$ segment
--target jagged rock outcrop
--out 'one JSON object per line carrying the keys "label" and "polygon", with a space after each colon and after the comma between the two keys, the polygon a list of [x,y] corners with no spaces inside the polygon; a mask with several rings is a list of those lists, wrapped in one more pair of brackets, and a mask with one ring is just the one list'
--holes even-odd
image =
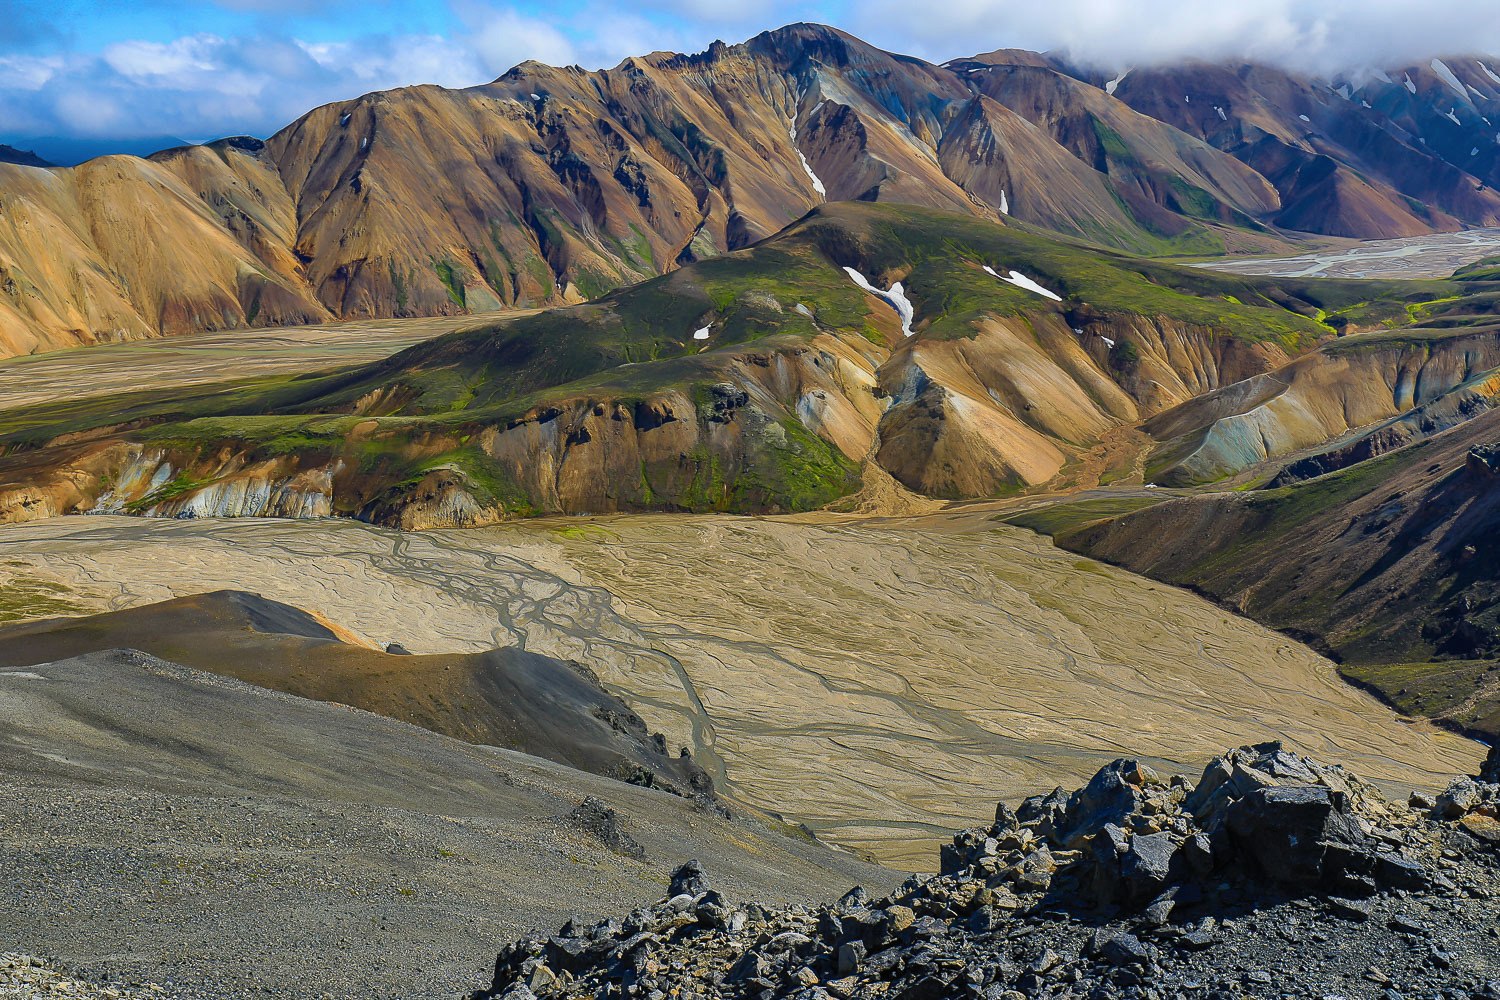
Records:
{"label": "jagged rock outcrop", "polygon": [[1179,775],[1165,781],[1139,760],[1108,764],[1083,789],[1034,797],[1013,811],[1001,804],[994,825],[961,832],[944,851],[941,876],[910,879],[889,896],[873,900],[860,887],[814,911],[736,904],[715,890],[696,862],[681,866],[662,902],[588,927],[572,921],[553,935],[522,939],[499,951],[493,983],[475,998],[675,996],[780,998],[1104,998],[1184,995],[1235,996],[1277,994],[1317,997],[1356,983],[1482,998],[1500,997],[1500,931],[1487,902],[1500,887],[1500,859],[1456,820],[1500,798],[1500,786],[1460,778],[1439,802],[1391,803],[1351,773],[1262,744],[1214,758],[1195,785]]}

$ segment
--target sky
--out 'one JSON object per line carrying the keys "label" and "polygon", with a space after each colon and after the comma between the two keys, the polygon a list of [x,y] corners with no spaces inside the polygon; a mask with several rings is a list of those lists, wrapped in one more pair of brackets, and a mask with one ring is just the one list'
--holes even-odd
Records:
{"label": "sky", "polygon": [[318,105],[381,89],[428,82],[456,88],[488,82],[525,59],[597,69],[654,50],[700,51],[716,38],[737,42],[768,28],[803,20],[833,24],[881,47],[938,61],[1000,48],[1065,49],[1077,60],[1107,70],[1190,57],[1263,61],[1321,74],[1447,55],[1500,51],[1498,0],[1037,0],[829,0],[801,4],[772,0],[556,0],[507,3],[494,0],[0,0],[0,142],[38,136],[112,140],[170,136],[196,142],[236,133],[265,137]]}

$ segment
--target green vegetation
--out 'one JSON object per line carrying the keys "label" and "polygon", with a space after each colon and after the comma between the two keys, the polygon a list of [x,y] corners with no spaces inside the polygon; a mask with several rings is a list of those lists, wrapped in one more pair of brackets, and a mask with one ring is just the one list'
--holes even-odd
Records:
{"label": "green vegetation", "polygon": [[1437,718],[1455,727],[1493,737],[1500,729],[1500,660],[1479,660],[1427,661],[1409,663],[1341,664],[1338,672],[1348,680],[1370,689],[1401,713],[1422,718]]}
{"label": "green vegetation", "polygon": [[1103,520],[1131,513],[1158,504],[1172,497],[1168,494],[1157,496],[1130,496],[1110,497],[1045,505],[1013,516],[998,516],[996,520],[1050,536]]}
{"label": "green vegetation", "polygon": [[450,261],[433,261],[433,268],[446,289],[451,300],[458,306],[462,308],[465,304],[464,282],[458,267]]}
{"label": "green vegetation", "polygon": [[89,609],[68,597],[73,592],[65,586],[50,581],[25,577],[12,577],[0,581],[0,623],[19,621],[54,616],[64,616],[84,614]]}
{"label": "green vegetation", "polygon": [[[697,401],[747,354],[802,347],[827,332],[861,337],[885,350],[894,335],[895,315],[860,289],[842,269],[853,266],[882,288],[900,279],[916,307],[918,334],[925,339],[970,338],[990,316],[1034,324],[1040,317],[1161,316],[1249,342],[1271,342],[1297,354],[1327,338],[1339,316],[1344,325],[1384,308],[1431,323],[1492,309],[1493,288],[1481,281],[1367,282],[1255,278],[1177,267],[1056,237],[1023,226],[899,205],[848,203],[821,207],[778,236],[744,250],[713,257],[579,305],[499,319],[427,342],[363,368],[54,402],[0,414],[0,449],[27,450],[65,433],[117,428],[119,434],[193,457],[232,447],[256,459],[291,456],[307,465],[342,460],[369,496],[394,502],[436,470],[453,470],[480,503],[532,514],[546,505],[474,443],[479,434],[595,402],[635,409],[671,390]],[[858,486],[857,466],[796,420],[787,401],[737,415],[744,440],[738,451],[705,447],[642,468],[639,482],[610,485],[621,504],[699,510],[803,510],[826,504]],[[987,274],[985,265],[1003,274],[1013,268],[1062,296],[1058,303]],[[435,260],[432,267],[457,305],[463,302],[464,266]],[[1109,368],[1124,373],[1139,364],[1140,347],[1122,338],[1110,352]],[[620,244],[622,262],[655,266],[643,232]],[[519,266],[545,289],[554,278],[547,263],[532,253]],[[579,288],[592,294],[618,278],[579,269]],[[165,486],[150,502],[177,497],[203,484],[180,478]],[[389,264],[391,281],[404,296],[407,281]],[[502,223],[495,220],[491,234],[502,255]],[[713,330],[707,343],[692,337],[704,325]],[[687,127],[672,142],[696,142]],[[1364,338],[1350,337],[1339,343],[1355,350]],[[1430,331],[1403,331],[1402,336],[1433,337]],[[548,215],[538,225],[562,225]]]}

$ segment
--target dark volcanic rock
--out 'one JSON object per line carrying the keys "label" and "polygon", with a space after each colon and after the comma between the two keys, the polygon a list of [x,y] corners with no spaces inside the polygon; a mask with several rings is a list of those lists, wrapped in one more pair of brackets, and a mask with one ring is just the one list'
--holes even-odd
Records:
{"label": "dark volcanic rock", "polygon": [[1500,784],[1460,778],[1435,807],[1391,803],[1353,775],[1265,744],[1233,751],[1210,762],[1196,788],[1180,777],[1165,782],[1137,761],[1116,760],[1071,796],[1059,790],[997,813],[995,825],[958,832],[943,853],[943,875],[909,879],[891,896],[873,900],[860,888],[815,911],[732,905],[719,897],[696,861],[679,867],[662,902],[603,929],[568,928],[545,944],[521,941],[502,950],[488,997],[673,997],[823,1000],[882,997],[999,1000],[1046,996],[1056,1000],[1290,996],[1500,998],[1500,925],[1490,901],[1500,893],[1500,856],[1461,824],[1490,818]]}

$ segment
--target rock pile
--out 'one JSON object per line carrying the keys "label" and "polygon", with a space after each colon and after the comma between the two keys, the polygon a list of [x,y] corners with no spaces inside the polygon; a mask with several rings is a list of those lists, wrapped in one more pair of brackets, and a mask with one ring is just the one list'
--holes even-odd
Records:
{"label": "rock pile", "polygon": [[7,1000],[37,1000],[69,997],[87,1000],[179,1000],[180,995],[155,984],[103,984],[80,979],[66,973],[50,960],[20,953],[0,953],[0,998]]}
{"label": "rock pile", "polygon": [[818,910],[733,905],[714,890],[695,861],[676,871],[667,897],[655,906],[588,926],[574,920],[552,936],[522,939],[499,952],[493,984],[476,997],[636,997],[658,1000],[720,997],[907,1000],[1061,998],[1291,997],[1500,998],[1500,925],[1493,900],[1500,891],[1500,855],[1469,827],[1500,810],[1500,756],[1493,754],[1478,779],[1460,778],[1435,800],[1392,803],[1348,771],[1262,744],[1215,757],[1195,784],[1178,775],[1164,779],[1136,760],[1115,760],[1079,790],[1029,798],[1013,811],[1002,804],[992,826],[962,831],[942,851],[940,876],[910,879],[891,897],[870,900],[861,888]]}

